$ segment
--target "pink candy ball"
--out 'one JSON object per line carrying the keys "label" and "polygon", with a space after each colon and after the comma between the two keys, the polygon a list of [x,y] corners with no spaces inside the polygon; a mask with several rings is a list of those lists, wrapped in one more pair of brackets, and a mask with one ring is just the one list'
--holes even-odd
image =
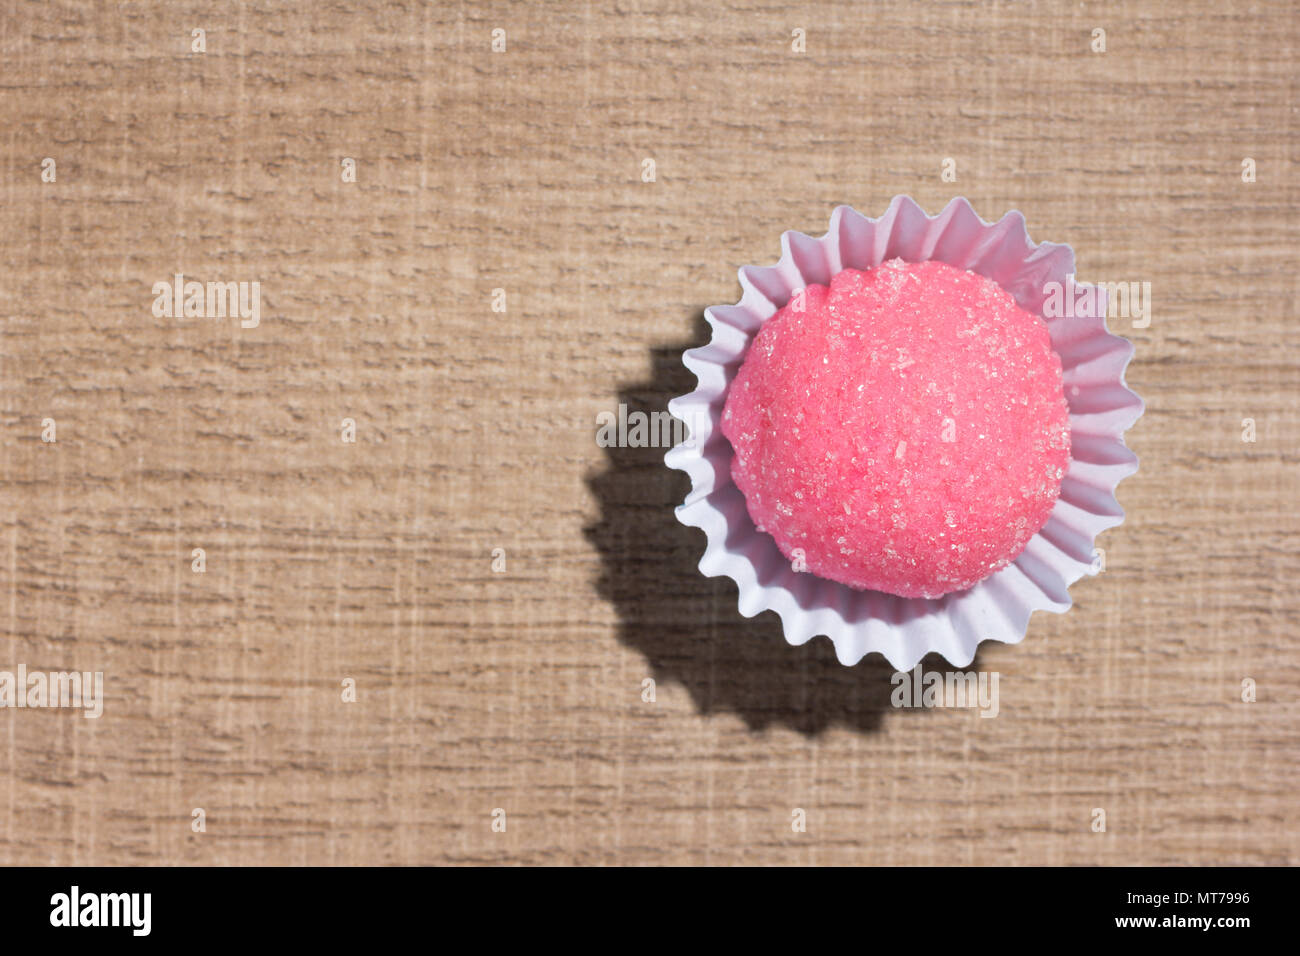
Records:
{"label": "pink candy ball", "polygon": [[1070,431],[1060,363],[1043,320],[1018,306],[1012,296],[992,280],[936,261],[908,264],[896,258],[868,271],[844,270],[826,287],[812,284],[761,327],[729,389],[721,427],[735,450],[732,475],[758,528],[770,534],[795,568],[860,589],[931,599],[970,587],[1015,559],[1048,519],[1070,459]]}

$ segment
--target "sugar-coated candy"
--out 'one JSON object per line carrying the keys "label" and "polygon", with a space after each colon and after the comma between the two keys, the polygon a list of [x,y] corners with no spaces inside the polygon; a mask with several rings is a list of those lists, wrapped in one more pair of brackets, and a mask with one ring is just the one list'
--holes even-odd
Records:
{"label": "sugar-coated candy", "polygon": [[910,597],[933,597],[968,588],[1014,560],[1042,527],[1054,506],[1070,456],[1070,430],[1060,362],[1042,318],[1021,308],[1010,294],[991,279],[936,261],[906,263],[896,258],[868,271],[843,270],[827,286],[807,286],[761,327],[729,389],[721,426],[735,451],[731,472],[753,519],[797,569],[852,586]]}

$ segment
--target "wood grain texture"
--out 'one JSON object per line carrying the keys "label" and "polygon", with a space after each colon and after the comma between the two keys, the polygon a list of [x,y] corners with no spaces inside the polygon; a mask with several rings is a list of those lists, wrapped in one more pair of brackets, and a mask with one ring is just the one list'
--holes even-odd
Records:
{"label": "wood grain texture", "polygon": [[[793,864],[1275,864],[1300,862],[1300,740],[1297,287],[1297,18],[1291,2],[818,4],[732,3],[7,3],[0,32],[0,182],[5,220],[0,246],[0,668],[103,670],[107,700],[99,721],[61,710],[0,710],[0,864],[788,863]],[[690,387],[679,353],[703,341],[702,308],[737,299],[736,267],[775,261],[783,229],[820,233],[838,202],[875,216],[900,192],[934,212],[960,193],[987,219],[1020,208],[1034,237],[1073,244],[1082,278],[1152,282],[1151,327],[1119,330],[1138,346],[1128,379],[1148,408],[1129,438],[1142,467],[1118,492],[1128,520],[1102,537],[1108,570],[1075,586],[1067,615],[1036,615],[1021,646],[984,645],[976,665],[1001,673],[1001,715],[892,709],[887,664],[840,668],[827,641],[787,648],[774,615],[741,619],[733,585],[695,572],[704,537],[672,519],[686,482],[651,450],[597,448],[595,417],[622,402],[650,410]],[[262,322],[155,318],[151,285],[178,272],[202,281],[260,281]],[[1107,29],[1107,53],[1088,50],[1093,27]],[[341,182],[341,158],[357,159],[358,182]],[[1244,677],[1258,681],[1258,702],[1239,701]],[[807,29],[807,53],[791,53],[791,30]],[[358,422],[357,443],[340,442],[342,418]],[[1091,832],[1092,808],[1107,809],[1107,833]],[[957,183],[940,181],[942,158],[956,159]],[[57,420],[57,444],[41,442],[42,419]],[[1242,158],[1257,160],[1258,182],[1242,183]],[[792,809],[808,811],[807,833],[791,832]],[[57,160],[57,182],[41,182],[42,158]],[[206,29],[206,53],[190,52],[192,29]],[[207,573],[190,571],[194,547],[206,549]],[[506,573],[491,573],[492,549],[506,549]],[[193,808],[206,809],[207,832],[191,832]],[[507,51],[491,53],[492,29],[506,30]]]}

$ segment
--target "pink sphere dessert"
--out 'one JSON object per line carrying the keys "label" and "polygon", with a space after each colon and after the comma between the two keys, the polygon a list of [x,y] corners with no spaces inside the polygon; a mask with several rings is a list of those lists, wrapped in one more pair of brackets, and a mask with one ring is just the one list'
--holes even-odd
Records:
{"label": "pink sphere dessert", "polygon": [[935,261],[908,264],[896,258],[866,272],[847,268],[826,286],[811,285],[761,326],[730,388],[722,418],[722,430],[735,450],[732,475],[758,528],[769,533],[796,568],[848,585],[908,597],[934,598],[970,587],[1015,559],[1048,519],[1069,461],[1070,432],[1060,364],[1043,319],[1019,307],[1011,295],[991,279]]}

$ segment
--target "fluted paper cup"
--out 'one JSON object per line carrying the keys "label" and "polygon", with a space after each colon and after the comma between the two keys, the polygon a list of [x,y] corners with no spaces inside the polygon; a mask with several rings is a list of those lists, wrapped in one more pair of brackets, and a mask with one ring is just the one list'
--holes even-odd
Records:
{"label": "fluted paper cup", "polygon": [[829,231],[819,239],[789,230],[781,236],[782,256],[774,266],[740,268],[741,301],[705,310],[712,341],[685,353],[682,360],[698,379],[695,391],[669,401],[669,411],[690,425],[691,438],[667,452],[665,463],[688,474],[692,488],[675,515],[683,524],[704,530],[708,541],[698,569],[707,576],[727,575],[738,585],[740,613],[748,618],[768,609],[779,613],[787,641],[798,646],[821,634],[832,639],[839,662],[851,666],[873,651],[882,654],[897,670],[911,670],[926,653],[937,652],[955,666],[969,665],[981,641],[1021,642],[1033,610],[1065,611],[1072,605],[1068,587],[1093,569],[1096,535],[1124,521],[1115,493],[1119,481],[1137,470],[1137,458],[1124,444],[1123,434],[1143,412],[1142,400],[1125,385],[1125,369],[1135,350],[1129,341],[1106,331],[1104,290],[1099,288],[1090,314],[1046,319],[1053,347],[1060,356],[1071,431],[1071,460],[1049,519],[1012,563],[967,589],[935,599],[907,598],[852,587],[793,569],[771,536],[757,529],[731,474],[733,448],[721,432],[720,421],[728,388],[759,328],[804,286],[825,285],[844,268],[868,269],[895,257],[910,262],[937,260],[994,279],[1030,312],[1043,316],[1050,283],[1058,282],[1073,303],[1074,252],[1068,245],[1030,242],[1021,213],[1010,211],[994,224],[982,221],[965,198],[954,198],[938,216],[930,217],[909,197],[898,196],[880,219],[868,219],[846,205],[833,210]]}

